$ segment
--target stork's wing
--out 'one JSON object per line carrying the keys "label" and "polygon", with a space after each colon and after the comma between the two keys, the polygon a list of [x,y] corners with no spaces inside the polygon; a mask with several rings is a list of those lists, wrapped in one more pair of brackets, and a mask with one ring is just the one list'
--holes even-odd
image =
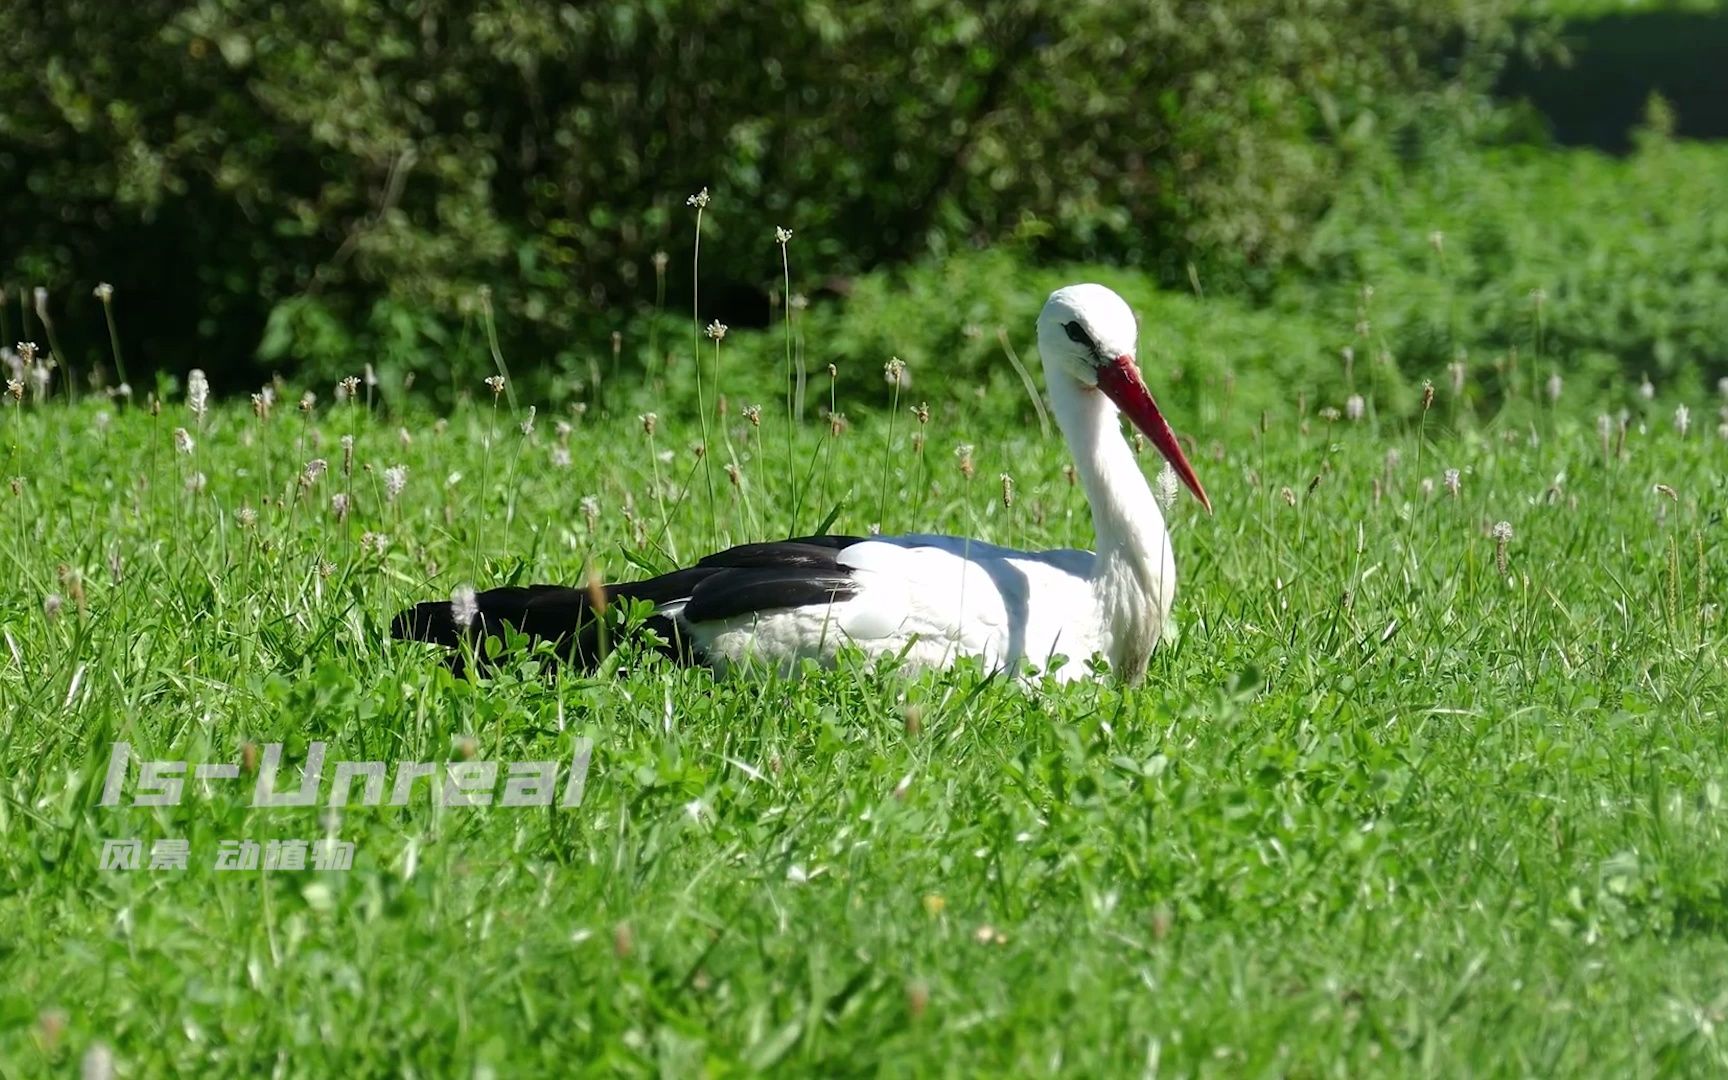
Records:
{"label": "stork's wing", "polygon": [[[853,594],[850,573],[836,561],[839,554],[860,538],[841,536],[813,536],[784,541],[741,545],[707,556],[694,566],[639,581],[609,584],[601,591],[607,605],[622,599],[649,601],[657,611],[647,625],[669,643],[667,654],[685,663],[702,659],[691,651],[683,623],[725,620],[762,611],[832,604]],[[550,641],[568,659],[585,666],[598,660],[602,650],[600,627],[594,612],[595,597],[589,590],[555,585],[495,588],[476,594],[477,618],[468,626],[457,626],[450,601],[422,602],[396,616],[391,629],[396,639],[424,641],[456,649],[463,641],[478,642],[490,635],[501,635],[506,625],[533,640]]]}

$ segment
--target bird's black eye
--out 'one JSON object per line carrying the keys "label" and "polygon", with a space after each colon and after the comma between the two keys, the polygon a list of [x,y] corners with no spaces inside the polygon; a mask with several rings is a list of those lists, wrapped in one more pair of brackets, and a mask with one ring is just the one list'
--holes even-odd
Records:
{"label": "bird's black eye", "polygon": [[1071,341],[1084,346],[1090,350],[1096,352],[1096,346],[1084,328],[1076,321],[1070,321],[1064,325],[1064,330]]}

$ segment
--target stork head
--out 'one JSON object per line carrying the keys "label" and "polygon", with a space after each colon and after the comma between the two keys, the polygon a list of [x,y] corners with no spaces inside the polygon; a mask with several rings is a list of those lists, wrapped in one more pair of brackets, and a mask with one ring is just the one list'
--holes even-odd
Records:
{"label": "stork head", "polygon": [[1170,427],[1147,388],[1136,362],[1137,324],[1131,308],[1116,292],[1099,284],[1075,284],[1052,293],[1038,319],[1038,341],[1048,380],[1071,379],[1086,393],[1101,393],[1139,429],[1169,462],[1179,478],[1210,512],[1210,501]]}

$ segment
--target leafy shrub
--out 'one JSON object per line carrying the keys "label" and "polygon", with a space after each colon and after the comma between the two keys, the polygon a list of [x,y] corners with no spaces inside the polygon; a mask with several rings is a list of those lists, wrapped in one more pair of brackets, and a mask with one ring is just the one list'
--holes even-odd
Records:
{"label": "leafy shrub", "polygon": [[1276,265],[1299,245],[1341,170],[1387,146],[1470,132],[1492,111],[1481,94],[1510,41],[1498,0],[1274,0],[1253,4],[1020,0],[981,7],[953,0],[766,5],[730,0],[564,3],[547,0],[405,0],[363,5],[336,0],[66,0],[0,8],[0,211],[14,283],[49,283],[72,313],[98,278],[117,284],[137,361],[167,367],[243,365],[262,338],[266,362],[332,377],[377,356],[434,373],[487,367],[474,292],[493,288],[507,351],[528,363],[572,364],[578,343],[595,343],[668,284],[677,303],[688,275],[656,275],[655,251],[688,252],[693,224],[683,198],[706,184],[716,196],[703,255],[714,299],[771,288],[778,268],[771,227],[794,227],[806,267],[838,275],[973,244],[1015,240],[1040,257],[1120,259],[1179,283],[1194,269],[1216,286]]}
{"label": "leafy shrub", "polygon": [[1728,147],[1669,142],[1656,133],[1645,133],[1639,153],[1622,160],[1585,150],[1554,152],[1505,151],[1406,177],[1400,185],[1348,184],[1309,246],[1303,268],[1275,293],[1279,309],[1344,325],[1358,317],[1361,285],[1373,287],[1369,316],[1373,338],[1389,342],[1405,369],[1436,377],[1461,349],[1474,354],[1473,364],[1488,366],[1486,351],[1521,354],[1531,387],[1556,369],[1635,384],[1643,373],[1679,382],[1728,373]]}

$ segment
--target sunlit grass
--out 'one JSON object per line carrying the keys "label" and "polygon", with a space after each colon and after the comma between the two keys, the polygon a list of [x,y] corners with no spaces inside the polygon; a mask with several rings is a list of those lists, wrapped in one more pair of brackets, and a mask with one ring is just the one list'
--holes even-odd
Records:
{"label": "sunlit grass", "polygon": [[[772,535],[818,461],[796,528],[947,530],[1026,547],[1088,543],[1089,518],[1059,442],[1041,438],[1024,402],[897,421],[855,410],[848,425],[807,424],[788,439],[774,407],[711,422],[761,514],[727,483],[707,505],[694,416],[596,416],[542,401],[533,430],[485,389],[448,417],[278,403],[270,421],[221,405],[195,423],[182,406],[7,404],[0,422],[13,473],[0,530],[11,586],[0,600],[0,916],[7,928],[0,1056],[14,1072],[64,1071],[100,1043],[130,1072],[726,1071],[779,1066],[824,1073],[868,1071],[1629,1073],[1720,1068],[1728,865],[1724,863],[1723,444],[1704,402],[1682,438],[1666,405],[1642,404],[1603,439],[1591,414],[1519,402],[1495,422],[1450,403],[1444,379],[1425,436],[1289,407],[1260,420],[1213,405],[1178,417],[1218,512],[1178,501],[1179,638],[1155,656],[1147,686],[1023,687],[964,671],[913,681],[850,664],[793,682],[722,681],[648,661],[549,679],[528,656],[484,682],[452,677],[432,651],[384,640],[398,607],[471,585],[629,575],[699,554],[712,527],[721,543]],[[251,809],[248,779],[198,784],[172,809],[98,806],[111,743],[126,739],[146,758],[248,764],[271,741],[297,762],[319,740],[332,760],[569,760],[580,737],[595,745],[585,798],[578,809],[351,807],[341,811]],[[357,844],[353,871],[214,872],[220,840],[331,836]],[[189,839],[188,871],[99,871],[103,839]]]}

